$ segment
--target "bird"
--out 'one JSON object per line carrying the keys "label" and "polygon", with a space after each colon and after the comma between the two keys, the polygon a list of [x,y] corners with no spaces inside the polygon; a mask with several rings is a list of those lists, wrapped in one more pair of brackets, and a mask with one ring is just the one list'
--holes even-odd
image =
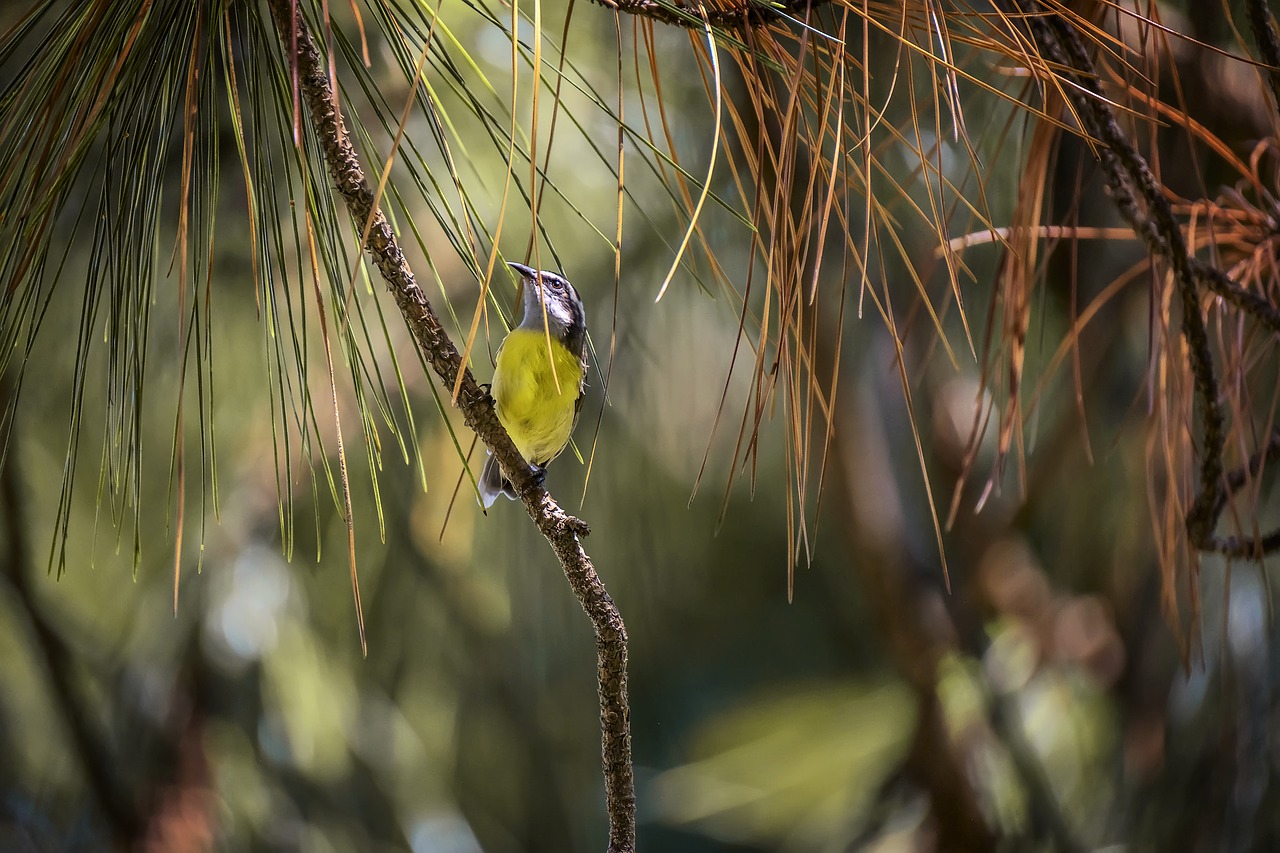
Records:
{"label": "bird", "polygon": [[[585,394],[588,343],[585,313],[579,294],[566,278],[556,273],[513,262],[507,264],[521,276],[523,315],[521,322],[508,333],[499,347],[490,390],[498,418],[525,460],[534,468],[539,477],[545,476],[545,467],[566,448],[578,419]],[[513,500],[518,497],[511,483],[503,476],[496,459],[490,451],[483,467],[478,487],[484,509],[491,508],[500,493]]]}

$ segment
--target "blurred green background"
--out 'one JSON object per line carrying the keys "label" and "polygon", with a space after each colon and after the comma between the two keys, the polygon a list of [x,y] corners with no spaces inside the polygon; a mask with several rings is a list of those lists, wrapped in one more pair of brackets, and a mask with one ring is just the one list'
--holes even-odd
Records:
{"label": "blurred green background", "polygon": [[[913,413],[933,497],[945,517],[982,391],[954,310],[943,323],[963,362],[952,368],[922,319],[903,335],[914,410],[906,409],[892,338],[872,306],[854,316],[862,282],[835,260],[824,266],[816,348],[841,366],[821,498],[809,487],[807,547],[789,535],[783,412],[766,412],[755,460],[734,447],[753,381],[749,341],[735,359],[741,305],[715,287],[704,257],[693,253],[654,303],[688,221],[671,178],[632,140],[620,285],[613,284],[617,125],[579,88],[567,86],[547,172],[561,193],[543,199],[541,266],[563,270],[584,296],[597,358],[576,443],[591,472],[568,453],[550,469],[548,488],[593,527],[586,546],[627,623],[641,849],[661,852],[1003,849],[1264,850],[1280,845],[1277,632],[1266,574],[1206,557],[1194,586],[1204,608],[1188,670],[1163,615],[1145,456],[1149,292],[1139,281],[1113,298],[1078,338],[1082,418],[1069,369],[1053,373],[1026,433],[1027,467],[1011,464],[980,513],[972,511],[994,456],[988,439],[944,545],[951,588],[946,587],[911,424]],[[174,223],[162,227],[149,321],[137,481],[114,463],[130,439],[109,405],[111,362],[98,317],[81,329],[85,282],[102,258],[70,221],[97,200],[72,198],[60,224],[69,256],[29,353],[10,362],[5,407],[15,405],[4,470],[4,582],[0,587],[0,850],[204,850],[587,851],[605,846],[593,645],[589,626],[549,550],[518,505],[502,502],[485,518],[468,490],[432,384],[381,285],[360,279],[354,299],[368,318],[383,304],[388,332],[357,359],[334,347],[369,650],[362,658],[348,576],[346,529],[324,466],[337,478],[333,417],[310,281],[282,276],[275,292],[307,316],[305,393],[273,372],[281,344],[264,320],[235,149],[224,128],[217,250],[208,262],[208,339],[184,362],[178,274],[169,265]],[[1134,243],[1095,244],[1082,257],[1060,249],[1035,297],[1026,384],[1033,388],[1077,310],[1140,256]],[[695,194],[709,160],[712,111],[686,32],[658,27],[663,107]],[[441,4],[443,55],[468,56],[494,87],[485,102],[511,109],[509,10]],[[480,291],[441,227],[420,211],[426,226],[408,250],[431,298],[450,305],[462,341]],[[507,146],[465,115],[451,131],[476,220],[494,229],[501,210]],[[616,100],[618,51],[611,15],[594,5],[573,13],[572,78]],[[741,219],[712,202],[701,235],[729,278],[745,281],[753,244]],[[1081,221],[1115,222],[1083,149],[1066,146],[1054,182],[1082,189]],[[979,330],[992,303],[998,251],[987,245],[968,250],[967,317]],[[382,422],[364,434],[353,376],[378,364],[401,439]],[[365,6],[373,80],[395,114],[409,92]],[[173,612],[175,400],[185,399],[181,586]],[[994,219],[1011,211],[1017,170],[977,135]],[[937,295],[948,289],[927,230],[904,224],[907,256]],[[870,278],[906,315],[917,292],[902,260],[881,257]],[[997,127],[1019,113],[965,83],[969,127]],[[500,245],[506,259],[527,260],[529,209],[509,206]],[[642,127],[631,22],[623,22],[627,121]],[[446,177],[429,120],[415,112],[406,130],[423,148],[418,164]],[[475,349],[475,372],[485,382],[503,326],[493,311]],[[914,194],[912,156],[886,145],[881,163]],[[529,47],[517,86],[516,122],[530,122]],[[463,103],[440,64],[428,73],[444,104]],[[973,166],[953,143],[941,144],[956,182]],[[493,305],[510,312],[515,288],[497,272]],[[349,84],[346,108],[372,115],[370,95]],[[881,202],[909,224],[908,202],[888,191]],[[735,178],[721,167],[712,189],[731,199]],[[566,10],[556,3],[543,25],[557,39]],[[300,411],[309,437],[282,438]],[[905,124],[910,105],[899,99],[886,119]],[[398,401],[393,351],[413,415]],[[19,73],[19,50],[1,67],[6,83]],[[284,193],[258,202],[288,217]],[[336,26],[353,33],[350,9],[334,9]],[[385,156],[391,134],[382,128],[370,140]],[[292,513],[280,509],[283,484],[293,484]],[[464,452],[471,439],[449,413]],[[0,10],[6,28],[24,9]]]}

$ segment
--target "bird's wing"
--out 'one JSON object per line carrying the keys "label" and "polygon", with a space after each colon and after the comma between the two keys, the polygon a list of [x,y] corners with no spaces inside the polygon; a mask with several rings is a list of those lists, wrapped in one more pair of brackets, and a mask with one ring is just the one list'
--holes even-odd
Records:
{"label": "bird's wing", "polygon": [[585,390],[587,383],[588,364],[587,349],[584,342],[584,346],[580,357],[580,361],[582,368],[582,374],[580,382],[579,393],[575,403],[574,425],[575,429],[583,406],[585,401]]}

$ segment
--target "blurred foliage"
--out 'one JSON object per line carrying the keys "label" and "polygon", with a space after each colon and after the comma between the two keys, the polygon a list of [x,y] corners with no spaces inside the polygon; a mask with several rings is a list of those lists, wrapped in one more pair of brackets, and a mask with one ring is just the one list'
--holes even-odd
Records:
{"label": "blurred foliage", "polygon": [[[333,3],[328,42],[365,161],[380,175],[406,101],[414,98],[385,199],[423,282],[461,344],[480,310],[472,362],[483,381],[513,299],[505,279],[488,274],[495,249],[565,271],[586,300],[597,362],[576,444],[590,471],[567,454],[550,470],[549,486],[592,523],[591,554],[628,622],[642,849],[657,850],[1267,849],[1280,845],[1277,631],[1265,568],[1207,556],[1171,589],[1202,604],[1186,669],[1162,614],[1157,504],[1175,475],[1149,466],[1154,282],[1110,286],[1142,261],[1137,243],[1111,240],[1043,247],[1028,311],[1019,463],[1005,470],[995,434],[970,439],[974,415],[1010,402],[980,342],[985,318],[999,316],[1006,247],[980,244],[940,260],[937,242],[1013,220],[1033,117],[1005,97],[1022,86],[1005,62],[976,49],[955,57],[958,79],[890,34],[842,21],[851,55],[867,51],[867,103],[884,104],[870,202],[844,203],[837,237],[769,267],[767,226],[816,234],[812,218],[752,219],[751,146],[790,131],[749,95],[747,52],[723,54],[723,162],[707,182],[714,115],[704,37],[569,3],[515,13],[497,4]],[[63,131],[86,113],[30,117],[11,88],[0,117],[7,141],[29,132],[85,162],[75,178],[19,199],[27,151],[3,159],[5,276],[26,253],[29,216],[60,210],[33,277],[6,293],[0,665],[0,849],[566,851],[599,849],[604,834],[591,632],[542,539],[513,504],[480,514],[462,471],[470,439],[353,250],[359,234],[332,201],[310,137],[297,154],[284,57],[258,4],[238,4],[229,42],[180,3],[156,3],[172,20],[129,73],[138,113],[164,116],[156,136],[142,139],[120,118],[95,142]],[[1199,85],[1246,63],[1192,52],[1181,103],[1240,157],[1273,128],[1261,84]],[[1110,227],[1116,220],[1086,145],[1064,136],[1046,180],[1048,220]],[[155,77],[157,58],[179,56],[204,43],[219,74],[238,68],[239,105],[207,78],[204,147],[183,151],[184,76]],[[1148,139],[1175,191],[1196,199],[1242,177],[1195,136],[1165,131]],[[838,364],[841,393],[792,407],[765,391],[790,333],[806,341],[803,373]],[[829,256],[807,326],[780,334],[766,271],[801,267],[814,253]],[[347,541],[330,393],[345,434],[370,655],[361,658],[346,572]],[[33,45],[70,48],[49,20],[3,51],[0,83],[19,79]],[[1240,51],[1220,21],[1189,6],[1165,21],[1190,37]],[[177,249],[184,171],[194,175],[191,244]],[[964,142],[947,129],[939,79],[964,103]],[[780,62],[807,30],[795,22],[759,54]],[[947,211],[982,197],[981,213],[927,221],[945,184]],[[882,251],[854,261],[848,236],[875,227]],[[800,457],[819,446],[802,478],[787,443],[796,423],[808,423]],[[705,186],[695,252],[674,258]],[[626,123],[626,198],[618,202],[618,112]],[[796,172],[840,176],[852,198],[862,179],[810,160]],[[939,551],[931,509],[960,507]],[[1258,480],[1258,521],[1275,520],[1275,494]],[[427,33],[433,41],[419,88],[408,85]],[[33,3],[0,8],[0,29],[13,26]],[[760,436],[739,439],[737,422],[757,416]],[[122,11],[102,24],[118,36],[133,23]],[[80,47],[105,75],[113,57]],[[620,203],[628,229],[614,246]]]}

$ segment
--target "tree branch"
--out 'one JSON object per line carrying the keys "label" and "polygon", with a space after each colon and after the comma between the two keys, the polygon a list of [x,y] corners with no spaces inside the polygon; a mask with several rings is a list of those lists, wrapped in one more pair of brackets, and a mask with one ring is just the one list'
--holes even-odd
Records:
{"label": "tree branch", "polygon": [[831,0],[782,0],[778,2],[762,2],[758,0],[735,0],[708,8],[697,2],[690,3],[673,0],[595,0],[599,5],[623,13],[689,29],[701,29],[707,25],[724,29],[743,29],[765,25],[827,4]]}
{"label": "tree branch", "polygon": [[[1214,509],[1220,514],[1229,499],[1262,473],[1263,467],[1280,448],[1280,431],[1273,431],[1268,443],[1250,457],[1244,465],[1227,473],[1224,478],[1225,486],[1219,496],[1219,502]],[[1213,550],[1229,557],[1259,559],[1265,554],[1280,548],[1280,528],[1263,535],[1250,537],[1236,536],[1212,537],[1207,550]]]}
{"label": "tree branch", "polygon": [[342,196],[357,227],[368,226],[367,248],[413,334],[445,388],[453,388],[462,372],[456,404],[461,408],[465,422],[491,450],[537,526],[552,547],[577,598],[593,624],[596,642],[606,804],[610,825],[609,853],[630,853],[635,850],[635,801],[627,691],[627,636],[623,620],[579,541],[590,531],[586,524],[562,511],[517,450],[496,415],[492,398],[477,385],[414,277],[387,218],[376,204],[337,107],[326,64],[294,0],[267,0],[283,48],[297,68],[296,80],[336,190]]}
{"label": "tree branch", "polygon": [[1274,27],[1274,20],[1265,0],[1248,0],[1247,4],[1249,21],[1258,48],[1263,61],[1267,64],[1266,75],[1270,90],[1278,106],[1280,106],[1280,45]]}
{"label": "tree branch", "polygon": [[[1028,27],[1044,57],[1062,67],[1069,84],[1062,88],[1085,132],[1102,144],[1094,146],[1119,212],[1146,244],[1149,253],[1168,262],[1181,298],[1182,334],[1186,342],[1203,429],[1199,489],[1184,519],[1189,543],[1200,550],[1223,550],[1213,534],[1223,507],[1225,421],[1198,288],[1201,283],[1275,330],[1277,318],[1273,305],[1240,287],[1225,273],[1197,260],[1189,251],[1180,226],[1149,165],[1122,130],[1101,88],[1093,63],[1075,26],[1060,14],[1045,10],[1034,0],[1019,0],[1018,5],[1027,16]],[[1254,544],[1280,545],[1280,541]]]}

